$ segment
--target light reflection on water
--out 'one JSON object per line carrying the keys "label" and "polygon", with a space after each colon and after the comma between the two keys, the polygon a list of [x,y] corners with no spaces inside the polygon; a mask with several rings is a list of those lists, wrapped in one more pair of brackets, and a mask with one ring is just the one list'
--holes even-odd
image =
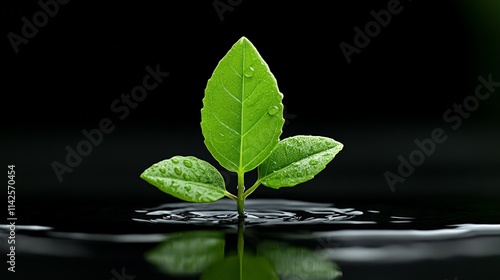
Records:
{"label": "light reflection on water", "polygon": [[309,240],[313,238],[319,242],[317,249],[327,255],[329,259],[342,262],[365,263],[409,263],[418,261],[447,259],[461,257],[475,257],[500,256],[500,225],[461,224],[442,229],[420,230],[407,230],[403,229],[393,230],[388,229],[344,230],[313,232],[307,238],[304,234],[287,233],[281,234],[282,239],[296,242]]}

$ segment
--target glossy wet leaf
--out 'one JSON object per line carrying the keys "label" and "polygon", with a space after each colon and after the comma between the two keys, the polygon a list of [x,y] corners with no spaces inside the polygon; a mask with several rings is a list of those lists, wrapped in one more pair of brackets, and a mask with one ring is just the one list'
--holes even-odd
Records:
{"label": "glossy wet leaf", "polygon": [[298,279],[321,280],[330,280],[337,279],[343,275],[339,268],[335,263],[330,261],[317,252],[304,248],[291,246],[283,243],[273,242],[263,242],[257,246],[257,255],[264,257],[270,262],[279,276],[283,279]]}
{"label": "glossy wet leaf", "polygon": [[271,152],[279,140],[284,122],[283,115],[282,95],[278,89],[277,82],[267,65],[251,42],[247,38],[243,37],[236,42],[225,56],[220,60],[206,86],[201,113],[201,126],[207,148],[217,161],[226,169],[236,172],[247,172],[257,167]]}
{"label": "glossy wet leaf", "polygon": [[271,188],[290,187],[305,182],[311,179],[326,167],[326,166],[336,155],[343,148],[343,144],[330,138],[319,136],[308,136],[300,135],[287,138],[280,141],[272,153],[258,168],[258,176],[262,184]]}
{"label": "glossy wet leaf", "polygon": [[140,177],[149,183],[155,186],[162,191],[180,199],[191,202],[213,202],[225,196],[225,185],[223,177],[214,166],[207,162],[191,156],[176,156],[169,159],[164,160],[153,165],[144,171]]}
{"label": "glossy wet leaf", "polygon": [[224,258],[225,238],[223,232],[213,231],[195,231],[193,232],[182,232],[169,235],[167,240],[162,243],[145,254],[145,259],[164,273],[174,275],[197,275],[201,273],[208,267],[214,263]]}
{"label": "glossy wet leaf", "polygon": [[202,274],[200,280],[255,280],[259,279],[266,280],[279,280],[278,276],[271,265],[268,260],[262,257],[255,256],[245,253],[242,258],[242,273],[240,278],[240,260],[237,255],[229,256],[207,268]]}

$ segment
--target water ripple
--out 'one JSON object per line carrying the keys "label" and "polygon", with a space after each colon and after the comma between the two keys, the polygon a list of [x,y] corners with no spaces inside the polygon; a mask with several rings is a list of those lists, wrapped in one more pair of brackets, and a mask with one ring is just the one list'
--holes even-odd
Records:
{"label": "water ripple", "polygon": [[[350,223],[352,218],[364,215],[362,211],[351,208],[341,208],[335,207],[331,204],[275,199],[254,199],[246,201],[246,216],[245,223],[248,225],[257,224],[261,225],[310,224],[337,223]],[[153,208],[136,210],[137,216],[133,220],[141,222],[176,224],[180,223],[199,224],[235,224],[239,221],[234,202],[230,200],[221,200],[214,203],[207,204],[185,203],[174,203],[161,205]],[[352,221],[352,223],[376,223],[372,221]]]}

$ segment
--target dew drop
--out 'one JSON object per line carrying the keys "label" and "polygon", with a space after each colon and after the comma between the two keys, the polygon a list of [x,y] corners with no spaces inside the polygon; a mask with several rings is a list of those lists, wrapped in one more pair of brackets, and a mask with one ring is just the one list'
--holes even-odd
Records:
{"label": "dew drop", "polygon": [[177,175],[181,175],[182,174],[182,170],[180,168],[176,167],[175,166],[174,171]]}
{"label": "dew drop", "polygon": [[183,162],[186,167],[191,168],[192,166],[192,162],[188,160],[184,160],[184,162]]}
{"label": "dew drop", "polygon": [[260,100],[259,98],[255,98],[251,97],[250,99],[249,97],[246,101],[246,106],[251,107],[255,106]]}
{"label": "dew drop", "polygon": [[191,187],[189,186],[185,186],[185,190],[189,192],[190,190],[191,192]]}
{"label": "dew drop", "polygon": [[179,163],[179,160],[176,158],[172,158],[171,161],[175,164]]}
{"label": "dew drop", "polygon": [[189,180],[191,179],[189,175],[185,174],[183,174],[183,178],[188,181]]}
{"label": "dew drop", "polygon": [[260,65],[264,66],[264,62],[262,60],[258,59],[254,59],[251,64],[252,65],[258,65],[256,66]]}
{"label": "dew drop", "polygon": [[248,67],[248,68],[244,70],[244,75],[249,78],[253,76],[254,74],[254,68],[252,67]]}
{"label": "dew drop", "polygon": [[279,111],[279,108],[276,106],[271,106],[268,110],[268,114],[272,116],[276,115]]}
{"label": "dew drop", "polygon": [[316,160],[312,160],[308,163],[311,165],[317,165],[318,163],[318,161]]}
{"label": "dew drop", "polygon": [[165,173],[166,171],[166,169],[164,168],[159,168],[159,170],[161,173]]}

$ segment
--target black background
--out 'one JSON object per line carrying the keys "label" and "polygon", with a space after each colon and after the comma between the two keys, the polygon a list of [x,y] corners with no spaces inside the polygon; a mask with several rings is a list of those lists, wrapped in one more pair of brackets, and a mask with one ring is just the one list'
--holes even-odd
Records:
{"label": "black background", "polygon": [[[162,193],[139,178],[141,172],[155,162],[176,155],[193,155],[211,162],[223,171],[205,148],[199,124],[205,85],[218,62],[241,36],[245,36],[255,45],[277,79],[286,109],[283,137],[299,134],[324,135],[342,142],[346,148],[313,180],[293,188],[276,191],[261,187],[254,193],[255,197],[282,197],[308,200],[420,198],[461,196],[466,197],[500,195],[499,176],[499,90],[486,100],[455,130],[443,118],[443,113],[474,93],[480,75],[500,82],[498,6],[491,1],[401,1],[402,12],[391,17],[391,21],[348,63],[339,46],[342,41],[353,45],[356,25],[362,29],[373,18],[369,11],[385,9],[390,1],[334,1],[330,3],[315,1],[242,1],[219,16],[213,1],[73,1],[61,6],[58,13],[25,44],[21,44],[17,55],[7,37],[10,32],[21,34],[23,16],[32,21],[33,15],[41,9],[37,1],[1,1],[2,31],[2,123],[2,163],[16,165],[18,203],[40,202],[63,203],[106,201],[151,203],[176,200]],[[448,137],[405,182],[397,184],[392,192],[383,176],[386,171],[397,173],[399,154],[406,158],[416,147],[413,140],[429,138],[434,128],[442,128]],[[81,131],[96,129],[103,118],[111,119],[115,127],[88,156],[59,182],[51,165],[55,161],[65,164],[66,146],[75,147],[84,137]],[[147,73],[144,67],[155,66],[171,74],[121,121],[110,107],[112,102],[141,83]],[[224,173],[229,182],[228,190],[235,192],[235,175]]]}

